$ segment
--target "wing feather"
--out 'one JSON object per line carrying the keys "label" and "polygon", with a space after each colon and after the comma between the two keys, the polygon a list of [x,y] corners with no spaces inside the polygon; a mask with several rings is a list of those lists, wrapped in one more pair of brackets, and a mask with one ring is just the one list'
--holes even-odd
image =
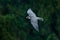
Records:
{"label": "wing feather", "polygon": [[38,20],[34,20],[32,21],[31,22],[31,23],[35,30],[39,32],[38,25]]}
{"label": "wing feather", "polygon": [[32,17],[30,16],[36,17],[35,13],[30,9],[29,8],[27,12],[30,17]]}

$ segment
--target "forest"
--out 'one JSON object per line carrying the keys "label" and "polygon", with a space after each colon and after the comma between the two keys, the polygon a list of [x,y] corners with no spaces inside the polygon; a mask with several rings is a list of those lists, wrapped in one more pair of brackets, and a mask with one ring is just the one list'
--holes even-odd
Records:
{"label": "forest", "polygon": [[[0,40],[60,40],[60,0],[0,0]],[[35,13],[35,14],[39,17],[45,18],[44,19],[43,23],[42,21],[38,21],[39,23],[38,22],[39,28],[39,32],[36,31],[32,26],[30,22],[30,20],[26,19],[26,16],[28,16],[27,11],[30,7]]]}

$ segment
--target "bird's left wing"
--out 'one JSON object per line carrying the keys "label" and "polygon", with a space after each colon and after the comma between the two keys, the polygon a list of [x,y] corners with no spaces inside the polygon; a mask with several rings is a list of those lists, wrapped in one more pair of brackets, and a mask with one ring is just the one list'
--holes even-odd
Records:
{"label": "bird's left wing", "polygon": [[33,16],[31,17],[36,17],[35,13],[30,9],[29,10],[28,8],[27,13],[30,17]]}
{"label": "bird's left wing", "polygon": [[38,24],[38,20],[34,20],[32,21],[31,22],[31,23],[35,30],[39,32]]}

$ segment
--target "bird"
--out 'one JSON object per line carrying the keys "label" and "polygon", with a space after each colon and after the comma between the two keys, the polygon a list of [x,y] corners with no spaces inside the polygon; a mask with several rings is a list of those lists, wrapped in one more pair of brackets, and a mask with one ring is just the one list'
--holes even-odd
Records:
{"label": "bird", "polygon": [[30,7],[27,11],[28,16],[25,18],[30,19],[30,22],[35,30],[39,32],[38,21],[39,20],[43,21],[43,18],[39,17],[38,18],[34,12],[33,12],[31,8]]}

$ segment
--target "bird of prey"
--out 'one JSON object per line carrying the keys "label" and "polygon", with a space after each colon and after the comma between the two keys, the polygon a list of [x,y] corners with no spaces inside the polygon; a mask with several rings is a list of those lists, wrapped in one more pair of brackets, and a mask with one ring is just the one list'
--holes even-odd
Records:
{"label": "bird of prey", "polygon": [[39,32],[38,24],[38,20],[44,21],[43,20],[43,18],[37,17],[33,11],[29,8],[27,11],[28,16],[25,18],[30,19],[30,21],[35,30]]}

